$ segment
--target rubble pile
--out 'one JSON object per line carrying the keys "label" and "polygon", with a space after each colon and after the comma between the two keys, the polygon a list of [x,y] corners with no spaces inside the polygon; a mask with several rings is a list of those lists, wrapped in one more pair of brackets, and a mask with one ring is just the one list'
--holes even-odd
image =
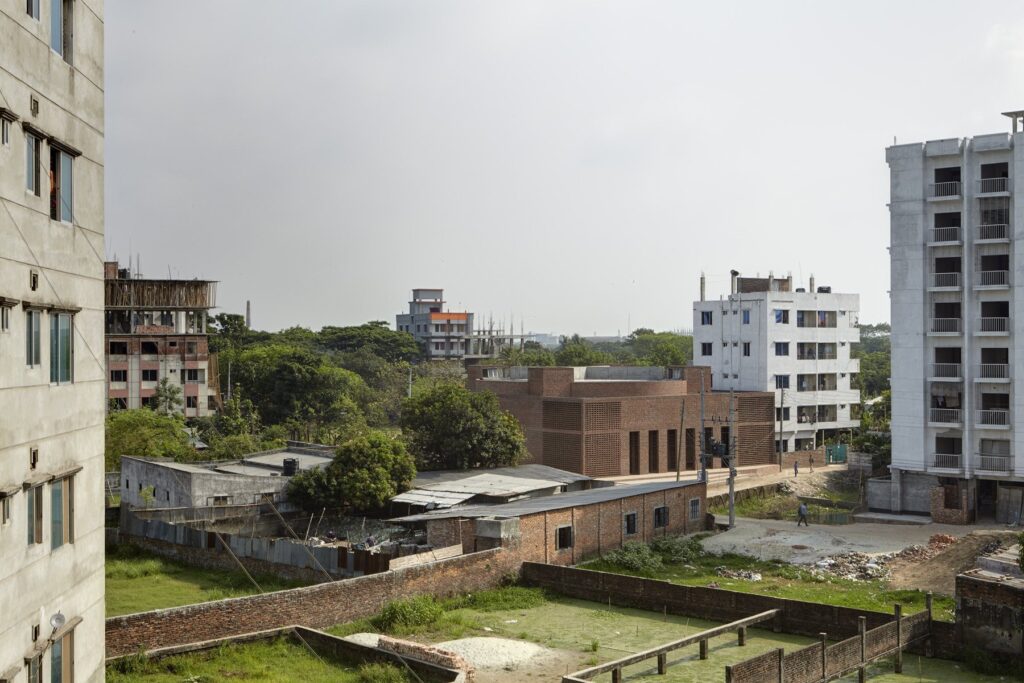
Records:
{"label": "rubble pile", "polygon": [[918,563],[929,559],[939,554],[958,541],[957,537],[945,534],[936,534],[930,537],[927,545],[911,545],[897,552],[872,556],[857,552],[846,552],[829,557],[815,563],[812,573],[817,575],[828,574],[851,580],[889,579],[894,563]]}
{"label": "rubble pile", "polygon": [[754,581],[761,581],[762,577],[761,573],[747,570],[733,570],[723,566],[715,567],[716,574],[724,578],[739,579]]}

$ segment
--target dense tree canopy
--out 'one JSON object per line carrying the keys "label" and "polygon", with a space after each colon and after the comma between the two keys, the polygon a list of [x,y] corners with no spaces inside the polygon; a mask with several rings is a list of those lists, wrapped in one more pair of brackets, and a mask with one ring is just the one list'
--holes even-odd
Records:
{"label": "dense tree canopy", "polygon": [[858,384],[862,394],[862,398],[871,398],[879,395],[889,388],[889,381],[891,374],[890,329],[888,324],[883,323],[874,325],[861,325],[861,340],[851,351],[851,357],[860,359],[860,370],[858,378]]}
{"label": "dense tree canopy", "polygon": [[113,411],[107,415],[105,437],[105,462],[108,471],[120,469],[120,455],[171,457],[180,460],[194,457],[194,452],[190,445],[183,418],[178,414],[162,415],[147,408],[141,409]]}
{"label": "dense tree canopy", "polygon": [[319,333],[320,344],[329,349],[344,352],[364,350],[389,362],[410,361],[415,360],[421,353],[421,349],[410,333],[391,330],[385,321],[372,321],[359,326],[343,327],[325,326]]}
{"label": "dense tree canopy", "polygon": [[474,393],[458,385],[444,384],[405,400],[401,418],[402,430],[420,470],[485,468],[516,465],[526,455],[524,435],[518,422],[512,414],[501,409],[496,396],[489,392]]}

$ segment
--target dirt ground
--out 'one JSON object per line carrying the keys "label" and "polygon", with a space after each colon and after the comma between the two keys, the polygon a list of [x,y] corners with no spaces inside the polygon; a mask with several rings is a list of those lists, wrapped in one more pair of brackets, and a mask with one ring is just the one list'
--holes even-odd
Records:
{"label": "dirt ground", "polygon": [[991,530],[982,530],[971,532],[935,556],[923,561],[915,562],[900,562],[892,564],[891,587],[901,589],[919,589],[946,595],[953,595],[955,587],[955,575],[974,566],[976,559],[985,547],[996,541],[1011,542],[1016,536],[1015,532]]}

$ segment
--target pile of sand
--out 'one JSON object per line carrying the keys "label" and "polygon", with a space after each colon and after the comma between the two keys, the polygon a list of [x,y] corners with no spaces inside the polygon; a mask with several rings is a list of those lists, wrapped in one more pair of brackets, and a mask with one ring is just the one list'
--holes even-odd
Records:
{"label": "pile of sand", "polygon": [[438,643],[434,647],[460,655],[477,669],[514,669],[536,658],[554,653],[549,649],[533,643],[497,637],[472,637]]}

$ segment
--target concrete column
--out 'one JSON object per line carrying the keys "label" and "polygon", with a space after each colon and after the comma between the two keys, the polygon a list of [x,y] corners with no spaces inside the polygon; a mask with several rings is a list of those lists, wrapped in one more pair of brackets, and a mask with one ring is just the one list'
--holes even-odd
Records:
{"label": "concrete column", "polygon": [[779,648],[776,650],[777,654],[777,679],[778,683],[784,683],[785,677],[784,662],[785,652],[783,648]]}
{"label": "concrete column", "polygon": [[926,641],[925,652],[926,656],[930,658],[933,656],[933,644],[931,634],[933,615],[933,595],[930,590],[926,595],[926,610],[928,614],[928,631],[929,635]]}
{"label": "concrete column", "polygon": [[902,621],[901,604],[894,604],[894,615],[896,623],[897,643],[897,650],[894,663],[895,673],[899,674],[902,673],[902,663],[903,647],[902,628],[901,619]]}
{"label": "concrete column", "polygon": [[826,654],[827,642],[827,634],[822,631],[819,635],[819,639],[821,646],[821,676],[823,680],[826,678],[827,670],[827,658]]}
{"label": "concrete column", "polygon": [[746,627],[738,627],[738,646],[746,646]]}
{"label": "concrete column", "polygon": [[708,643],[707,639],[703,639],[699,641],[699,660],[706,660],[708,652]]}
{"label": "concrete column", "polygon": [[863,665],[858,668],[858,683],[866,683],[866,669]]}
{"label": "concrete column", "polygon": [[895,468],[890,468],[891,474],[890,503],[890,508],[893,513],[900,513],[902,510],[902,470]]}
{"label": "concrete column", "polygon": [[658,655],[657,660],[658,674],[662,675],[666,674],[667,668],[667,654],[663,653]]}
{"label": "concrete column", "polygon": [[616,668],[612,670],[612,683],[622,683],[622,668]]}
{"label": "concrete column", "polygon": [[866,617],[860,616],[858,619],[858,631],[860,638],[860,661],[864,663],[866,654]]}

